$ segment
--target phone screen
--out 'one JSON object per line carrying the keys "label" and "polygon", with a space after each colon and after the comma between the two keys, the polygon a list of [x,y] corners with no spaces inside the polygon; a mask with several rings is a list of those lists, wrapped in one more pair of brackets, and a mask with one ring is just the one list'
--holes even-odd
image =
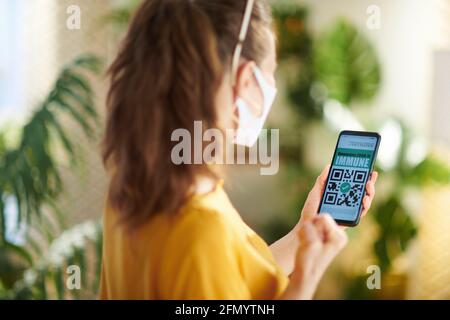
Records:
{"label": "phone screen", "polygon": [[365,186],[370,177],[378,148],[380,140],[380,136],[376,133],[345,131],[340,134],[336,148],[319,210],[319,213],[329,213],[338,223],[348,225],[354,225],[358,224],[360,215],[362,208],[362,201],[365,195]]}

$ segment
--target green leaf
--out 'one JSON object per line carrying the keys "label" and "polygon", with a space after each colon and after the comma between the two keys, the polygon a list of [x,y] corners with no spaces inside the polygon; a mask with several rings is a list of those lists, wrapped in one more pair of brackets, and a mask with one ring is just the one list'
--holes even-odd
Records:
{"label": "green leaf", "polygon": [[111,25],[122,32],[128,25],[134,12],[142,0],[129,0],[123,3],[118,7],[114,8],[106,15],[102,18],[102,22],[106,23],[107,25]]}
{"label": "green leaf", "polygon": [[49,126],[54,130],[57,136],[61,142],[65,150],[68,154],[74,163],[76,159],[75,152],[73,145],[64,129],[63,128],[61,124],[55,117],[53,113],[47,110],[46,111],[46,115],[48,123],[49,121]]}
{"label": "green leaf", "polygon": [[64,275],[61,268],[59,267],[55,267],[52,273],[53,279],[53,280],[57,294],[57,297],[59,300],[63,300],[64,298],[65,287],[64,280]]}
{"label": "green leaf", "polygon": [[372,215],[379,226],[379,236],[374,245],[374,252],[378,260],[378,263],[383,271],[387,270],[391,265],[392,261],[398,256],[405,251],[410,242],[415,236],[417,232],[417,228],[413,221],[400,201],[400,194],[394,194],[375,209]]}
{"label": "green leaf", "polygon": [[41,244],[40,241],[35,240],[33,236],[29,233],[27,233],[26,237],[26,241],[28,248],[29,246],[28,250],[30,253],[30,255],[33,254],[38,257],[41,257],[43,253],[43,249]]}
{"label": "green leaf", "polygon": [[442,160],[436,158],[430,155],[420,163],[411,170],[409,177],[410,177],[409,182],[416,185],[420,186],[424,186],[428,184],[433,183],[445,185],[450,183],[450,167],[447,163]]}
{"label": "green leaf", "polygon": [[6,217],[5,210],[4,195],[3,190],[0,189],[0,245],[5,244],[6,242],[6,221],[5,223]]}
{"label": "green leaf", "polygon": [[41,270],[38,276],[37,287],[39,294],[40,299],[43,300],[47,300],[48,298],[47,289],[46,285],[47,271],[45,270]]}
{"label": "green leaf", "polygon": [[87,80],[82,76],[76,73],[71,70],[67,70],[69,71],[66,71],[62,79],[62,85],[60,82],[59,86],[70,85],[72,88],[80,90],[84,94],[91,95],[93,94],[92,89]]}
{"label": "green leaf", "polygon": [[103,59],[102,59],[97,56],[93,54],[84,54],[75,59],[73,63],[74,66],[80,67],[84,69],[89,70],[95,73],[99,73],[103,64]]}
{"label": "green leaf", "polygon": [[[5,253],[12,252],[18,254],[30,264],[35,263],[33,257],[42,257],[45,253],[45,245],[37,241],[28,233],[26,237],[27,244],[22,248],[5,242],[5,200],[11,198],[15,199],[19,212],[18,219],[29,224],[30,228],[50,244],[55,238],[60,229],[65,226],[63,215],[56,205],[56,200],[63,190],[63,182],[60,174],[58,160],[52,146],[61,145],[68,156],[74,161],[79,158],[70,135],[66,133],[64,123],[60,120],[62,115],[68,117],[81,126],[85,135],[92,139],[94,130],[98,123],[98,116],[94,105],[93,91],[87,77],[87,72],[99,72],[102,62],[96,56],[88,54],[79,57],[62,69],[53,87],[43,101],[34,111],[21,129],[17,146],[8,148],[4,142],[4,136],[0,132],[0,244]],[[21,292],[25,295],[31,292],[41,298],[47,298],[45,283],[46,273],[50,275],[49,270],[39,270],[39,278],[35,287],[29,290],[23,286]],[[45,215],[41,214],[44,208],[48,209]],[[47,214],[53,215],[49,220]],[[4,271],[0,269],[0,277]]]}
{"label": "green leaf", "polygon": [[82,106],[84,112],[85,112],[90,115],[93,119],[97,119],[98,117],[97,113],[93,105],[93,102],[89,96],[83,96],[78,93],[70,88],[64,87],[62,87],[61,90],[63,97],[68,96],[74,100],[74,101]]}
{"label": "green leaf", "polygon": [[354,101],[368,101],[373,98],[378,91],[381,80],[381,76],[380,65],[374,49],[370,43],[362,33],[352,25],[345,20],[340,19],[331,30],[319,38],[314,48],[314,66],[316,74],[316,79],[324,85],[328,91],[328,98],[336,100],[347,106],[348,106]]}
{"label": "green leaf", "polygon": [[4,247],[1,249],[7,250],[13,252],[17,254],[25,260],[29,265],[29,266],[33,265],[33,259],[30,253],[24,247],[18,246],[14,244],[9,243],[5,243]]}
{"label": "green leaf", "polygon": [[56,99],[54,103],[59,106],[63,109],[67,111],[79,125],[83,128],[84,132],[88,137],[92,138],[93,136],[93,130],[89,124],[85,119],[81,113],[72,105],[68,103],[61,97],[62,98]]}
{"label": "green leaf", "polygon": [[80,268],[81,272],[81,283],[83,288],[87,288],[87,266],[85,254],[85,248],[79,249],[81,248],[75,248],[74,251],[74,257],[77,263],[77,264]]}
{"label": "green leaf", "polygon": [[312,46],[312,39],[308,30],[307,27],[308,10],[303,6],[295,4],[283,4],[274,6],[273,13],[277,32],[278,46],[278,55],[279,59],[286,59],[291,57],[298,58],[306,58],[311,54]]}

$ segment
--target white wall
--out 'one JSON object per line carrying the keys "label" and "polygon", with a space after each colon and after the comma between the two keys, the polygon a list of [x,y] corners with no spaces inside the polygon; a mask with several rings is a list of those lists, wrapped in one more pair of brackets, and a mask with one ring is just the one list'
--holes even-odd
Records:
{"label": "white wall", "polygon": [[432,140],[440,144],[450,146],[450,50],[435,51],[434,60],[433,96],[432,111],[432,123],[431,134]]}
{"label": "white wall", "polygon": [[2,0],[0,6],[0,42],[0,74],[1,78],[0,85],[0,94],[4,93],[2,101],[4,105],[0,105],[0,125],[8,125],[22,121],[30,111],[42,97],[42,93],[46,92],[51,84],[52,78],[56,70],[55,61],[55,51],[47,49],[54,47],[56,41],[53,10],[47,10],[54,4],[54,0],[38,0],[32,1]]}
{"label": "white wall", "polygon": [[[374,114],[397,115],[421,133],[429,135],[431,118],[433,54],[435,48],[446,46],[450,35],[448,21],[450,9],[449,0],[339,0],[298,0],[310,9],[310,21],[313,31],[323,31],[339,17],[346,17],[366,34],[375,46],[382,64],[383,76],[382,88],[373,105]],[[366,25],[368,17],[366,10],[371,5],[377,5],[381,10],[381,30],[369,30]]]}
{"label": "white wall", "polygon": [[33,1],[28,1],[23,5],[24,25],[24,35],[23,39],[25,48],[23,64],[25,69],[25,90],[26,104],[24,109],[25,115],[36,108],[36,104],[41,102],[51,87],[54,81],[59,67],[55,50],[57,39],[57,28],[55,15],[55,1],[51,0],[35,0]]}

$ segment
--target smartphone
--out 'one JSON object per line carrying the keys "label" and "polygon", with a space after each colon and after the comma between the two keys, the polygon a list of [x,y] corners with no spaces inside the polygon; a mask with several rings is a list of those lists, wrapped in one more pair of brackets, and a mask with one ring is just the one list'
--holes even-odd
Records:
{"label": "smartphone", "polygon": [[348,131],[342,131],[339,136],[334,153],[330,170],[320,204],[319,213],[327,213],[331,215],[338,224],[353,227],[358,225],[363,207],[362,203],[363,199],[366,194],[366,185],[372,173],[379,146],[381,141],[381,137],[378,133],[370,132]]}

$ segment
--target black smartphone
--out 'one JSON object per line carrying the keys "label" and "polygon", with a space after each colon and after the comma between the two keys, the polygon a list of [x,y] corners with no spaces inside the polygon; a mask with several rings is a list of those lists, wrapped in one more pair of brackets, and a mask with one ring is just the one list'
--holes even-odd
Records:
{"label": "black smartphone", "polygon": [[363,199],[366,194],[366,185],[372,173],[381,139],[381,137],[378,133],[370,132],[348,131],[342,131],[339,136],[337,144],[335,149],[329,174],[327,178],[326,184],[319,208],[319,213],[329,213],[335,220],[338,224],[352,227],[358,225],[363,207],[362,203]]}

